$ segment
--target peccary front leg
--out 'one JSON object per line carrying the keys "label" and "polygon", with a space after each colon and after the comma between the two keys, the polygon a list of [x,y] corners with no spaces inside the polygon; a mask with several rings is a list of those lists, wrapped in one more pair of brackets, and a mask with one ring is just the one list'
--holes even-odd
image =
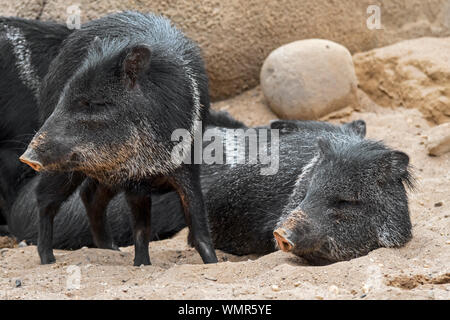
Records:
{"label": "peccary front leg", "polygon": [[80,191],[80,196],[84,204],[89,219],[91,231],[95,245],[99,248],[106,249],[119,250],[117,246],[115,245],[110,226],[106,218],[107,206],[116,193],[116,191],[106,186],[91,178],[88,178],[83,185]]}
{"label": "peccary front leg", "polygon": [[53,224],[54,218],[58,212],[63,202],[68,199],[70,195],[74,192],[84,179],[86,175],[76,172],[65,174],[67,173],[59,174],[42,173],[40,179],[37,189],[36,194],[39,212],[38,252],[41,260],[41,264],[49,264],[55,262],[52,245],[53,239]]}
{"label": "peccary front leg", "polygon": [[134,266],[147,265],[151,265],[149,254],[149,245],[151,229],[151,194],[149,189],[141,186],[126,190],[126,199],[131,211],[133,218],[133,231],[135,247],[135,251]]}
{"label": "peccary front leg", "polygon": [[217,263],[217,258],[213,247],[209,228],[207,220],[206,211],[200,184],[199,171],[199,167],[196,165],[189,165],[178,170],[172,178],[172,184],[179,195],[184,212],[186,221],[190,231],[189,239],[198,251],[204,263]]}

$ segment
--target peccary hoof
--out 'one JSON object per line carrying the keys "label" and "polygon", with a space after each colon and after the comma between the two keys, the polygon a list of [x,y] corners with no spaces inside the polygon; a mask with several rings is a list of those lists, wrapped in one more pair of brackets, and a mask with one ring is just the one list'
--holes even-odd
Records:
{"label": "peccary hoof", "polygon": [[151,263],[150,259],[144,258],[135,258],[134,260],[134,264],[132,265],[136,266],[147,265],[151,265]]}
{"label": "peccary hoof", "polygon": [[52,264],[56,262],[56,260],[53,254],[42,254],[41,256],[40,254],[41,264],[43,265],[48,264]]}
{"label": "peccary hoof", "polygon": [[114,243],[112,243],[105,245],[106,244],[102,245],[98,245],[97,247],[100,249],[104,249],[116,251],[120,251],[118,246]]}
{"label": "peccary hoof", "polygon": [[193,248],[194,246],[195,248],[195,245],[192,233],[190,230],[188,236],[187,241],[188,245]]}
{"label": "peccary hoof", "polygon": [[218,263],[218,260],[213,247],[210,243],[200,241],[196,246],[197,251],[199,252],[201,256],[204,263],[207,264]]}

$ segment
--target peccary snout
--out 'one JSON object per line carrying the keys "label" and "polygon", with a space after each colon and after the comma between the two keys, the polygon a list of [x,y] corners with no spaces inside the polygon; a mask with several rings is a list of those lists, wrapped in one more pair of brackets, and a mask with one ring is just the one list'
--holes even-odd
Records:
{"label": "peccary snout", "polygon": [[26,151],[20,156],[19,160],[28,165],[34,170],[38,171],[50,169],[57,167],[63,170],[65,165],[70,162],[74,162],[77,158],[77,155],[75,154],[67,141],[59,139],[53,139],[51,140],[46,138],[46,133],[38,133],[29,145]]}
{"label": "peccary snout", "polygon": [[287,230],[283,228],[279,228],[274,231],[274,236],[277,243],[281,250],[285,252],[290,252],[294,248],[294,244],[289,238],[292,236],[290,232],[286,231]]}
{"label": "peccary snout", "polygon": [[273,233],[275,239],[280,249],[285,252],[293,252],[298,254],[310,252],[317,249],[323,243],[321,233],[318,227],[314,226],[313,223],[305,218],[306,216],[302,210],[292,212],[290,216],[285,219],[281,225]]}
{"label": "peccary snout", "polygon": [[28,165],[34,170],[38,172],[41,171],[41,170],[43,166],[41,162],[36,159],[38,159],[36,153],[34,149],[30,148],[28,148],[25,152],[25,153],[20,156],[19,160],[24,163]]}

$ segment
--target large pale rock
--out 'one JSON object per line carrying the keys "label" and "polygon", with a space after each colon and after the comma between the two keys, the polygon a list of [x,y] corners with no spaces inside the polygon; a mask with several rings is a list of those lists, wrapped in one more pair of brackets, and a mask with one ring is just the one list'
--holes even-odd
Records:
{"label": "large pale rock", "polygon": [[330,113],[351,105],[355,105],[357,101],[356,93],[357,87],[357,82],[351,54],[346,48],[339,44],[329,41],[316,39],[298,41],[285,45],[273,51],[264,62],[261,72],[260,83],[265,96],[271,108],[279,117],[287,119],[305,119],[309,120],[318,119]]}
{"label": "large pale rock", "polygon": [[432,128],[424,134],[427,136],[427,147],[429,155],[436,156],[440,156],[450,151],[450,123],[446,123]]}
{"label": "large pale rock", "polygon": [[441,123],[450,122],[450,38],[421,38],[402,42],[386,47],[354,55],[354,61],[360,88],[366,92],[374,101],[383,106],[395,107],[400,106],[419,109],[427,119],[435,123]]}
{"label": "large pale rock", "polygon": [[[259,74],[263,61],[272,50],[292,41],[311,38],[329,39],[342,44],[353,53],[364,51],[394,43],[401,40],[427,36],[450,36],[450,1],[446,0],[356,0],[340,1],[318,0],[199,0],[193,1],[179,0],[0,0],[0,15],[17,15],[28,18],[51,19],[61,21],[67,21],[67,9],[70,5],[79,4],[81,11],[81,20],[85,22],[108,13],[124,10],[138,10],[144,12],[157,12],[169,17],[178,26],[199,43],[204,52],[210,81],[212,98],[217,100],[234,95],[258,84]],[[370,30],[365,23],[370,16],[367,12],[368,5],[378,4],[380,7],[382,30]]]}

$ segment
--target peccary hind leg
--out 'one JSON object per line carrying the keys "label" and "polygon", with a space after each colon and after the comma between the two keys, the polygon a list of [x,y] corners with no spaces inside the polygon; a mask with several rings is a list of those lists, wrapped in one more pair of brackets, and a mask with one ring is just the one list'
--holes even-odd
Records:
{"label": "peccary hind leg", "polygon": [[180,198],[184,212],[186,221],[190,231],[189,240],[195,247],[201,256],[204,263],[217,263],[217,258],[212,243],[209,229],[207,221],[206,210],[202,195],[199,176],[199,168],[196,164],[188,167],[183,167],[176,172],[172,178],[172,183]]}
{"label": "peccary hind leg", "polygon": [[87,178],[80,191],[80,196],[86,209],[90,224],[91,231],[95,245],[99,248],[106,249],[119,250],[117,246],[115,245],[110,226],[106,219],[107,206],[111,199],[116,195],[116,191],[106,186],[91,178]]}
{"label": "peccary hind leg", "polygon": [[40,258],[42,264],[49,264],[55,262],[52,245],[53,239],[53,224],[54,218],[58,212],[62,204],[77,188],[81,184],[85,177],[82,173],[75,172],[71,174],[55,174],[43,173],[37,189],[36,194],[39,212],[39,225],[38,246],[38,251]]}

